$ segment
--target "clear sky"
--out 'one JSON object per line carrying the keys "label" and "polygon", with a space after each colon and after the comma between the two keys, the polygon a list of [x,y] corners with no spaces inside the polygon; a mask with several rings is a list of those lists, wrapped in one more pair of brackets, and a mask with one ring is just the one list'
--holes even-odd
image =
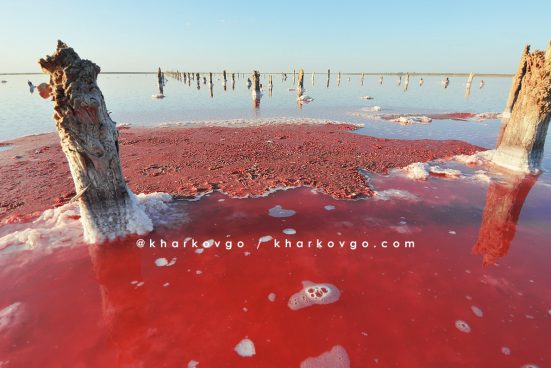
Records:
{"label": "clear sky", "polygon": [[61,39],[75,49],[81,57],[93,60],[105,71],[152,71],[157,68],[204,71],[234,70],[246,72],[256,68],[268,73],[302,67],[307,71],[324,71],[330,68],[334,71],[396,72],[401,71],[436,72],[477,72],[514,73],[524,44],[529,43],[535,48],[544,49],[551,38],[551,1],[496,1],[472,0],[408,1],[401,0],[359,1],[336,0],[328,1],[196,1],[58,0],[0,0],[0,72],[40,72],[36,59],[54,51],[57,39]]}

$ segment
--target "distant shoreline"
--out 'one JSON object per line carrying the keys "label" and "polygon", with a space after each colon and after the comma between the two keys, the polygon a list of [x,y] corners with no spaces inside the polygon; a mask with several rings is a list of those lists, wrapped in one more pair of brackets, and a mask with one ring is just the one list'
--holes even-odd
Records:
{"label": "distant shoreline", "polygon": [[[341,76],[361,76],[362,74],[368,76],[382,76],[394,75],[399,76],[407,73],[411,76],[438,76],[461,77],[468,77],[471,73],[451,73],[433,72],[435,73],[428,72],[382,72],[378,73],[370,72],[341,72]],[[499,73],[474,73],[476,77],[511,77],[515,74]],[[99,74],[113,74],[150,75],[158,74],[156,70],[151,72],[102,72]],[[36,72],[30,72],[28,73],[0,73],[0,76],[36,75],[41,75],[44,73]],[[292,75],[293,71],[288,71],[284,72],[262,72],[261,75],[269,75],[267,74],[277,75],[283,73],[290,75]],[[204,72],[190,71],[190,73],[207,74],[211,72]],[[327,75],[327,72],[313,72],[317,75]],[[331,76],[333,77],[339,73],[338,71],[332,71]],[[233,72],[231,73],[247,74],[250,72]],[[213,72],[214,75],[223,74],[220,72]],[[311,75],[312,72],[304,74]]]}

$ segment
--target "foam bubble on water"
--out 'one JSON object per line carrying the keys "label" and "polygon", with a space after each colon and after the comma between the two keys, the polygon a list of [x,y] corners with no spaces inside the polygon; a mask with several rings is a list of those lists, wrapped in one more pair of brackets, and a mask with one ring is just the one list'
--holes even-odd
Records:
{"label": "foam bubble on water", "polygon": [[197,270],[195,271],[196,275],[201,275],[203,272],[201,270]]}
{"label": "foam bubble on water", "polygon": [[244,252],[244,256],[249,256],[252,254],[250,252],[246,251]]}
{"label": "foam bubble on water", "polygon": [[456,231],[450,230],[447,232],[451,235],[456,235]]}
{"label": "foam bubble on water", "polygon": [[455,327],[460,331],[464,333],[469,333],[471,332],[471,328],[465,321],[461,320],[457,320],[456,322],[455,320]]}
{"label": "foam bubble on water", "polygon": [[520,368],[539,368],[539,366],[535,364],[529,363],[530,364],[525,364]]}
{"label": "foam bubble on water", "polygon": [[474,314],[478,317],[483,317],[483,311],[478,307],[473,305],[472,307],[471,305],[471,309]]}
{"label": "foam bubble on water", "polygon": [[374,194],[374,199],[381,200],[388,200],[395,199],[411,201],[419,201],[418,197],[408,191],[396,189],[389,189],[382,191],[376,191]]}
{"label": "foam bubble on water", "polygon": [[427,166],[425,163],[417,162],[409,165],[401,169],[408,178],[415,180],[425,180],[429,177],[429,173],[427,170]]}
{"label": "foam bubble on water", "polygon": [[259,238],[259,243],[263,243],[266,242],[273,240],[273,237],[269,235],[266,235]]}
{"label": "foam bubble on water", "polygon": [[462,175],[461,171],[455,169],[447,168],[442,168],[438,166],[431,166],[429,169],[430,173],[441,176],[444,176],[451,179],[456,179],[461,177]]}
{"label": "foam bubble on water", "polygon": [[251,357],[255,355],[256,354],[255,347],[253,341],[248,338],[245,338],[239,342],[235,347],[234,349],[237,354],[242,357]]}
{"label": "foam bubble on water", "polygon": [[340,296],[340,291],[335,285],[327,283],[321,283],[317,284],[310,281],[303,281],[303,288],[299,291],[291,296],[288,302],[288,307],[292,310],[298,310],[317,304],[319,305],[324,304],[330,304],[339,300]]}
{"label": "foam bubble on water", "polygon": [[511,355],[511,351],[510,348],[509,348],[505,346],[504,345],[501,349],[502,354],[507,355],[507,356]]}
{"label": "foam bubble on water", "polygon": [[279,218],[288,217],[295,215],[296,211],[293,210],[283,209],[281,205],[276,205],[276,206],[270,209],[269,210],[269,215],[273,217]]}
{"label": "foam bubble on water", "polygon": [[341,345],[337,345],[333,346],[331,350],[323,353],[316,357],[310,357],[306,359],[300,364],[300,368],[350,368],[350,360],[348,355],[345,349]]}
{"label": "foam bubble on water", "polygon": [[203,248],[197,248],[195,251],[196,254],[201,254],[203,253],[205,249]]}
{"label": "foam bubble on water", "polygon": [[163,287],[167,287],[171,284],[168,282],[167,282],[163,284]]}
{"label": "foam bubble on water", "polygon": [[155,260],[155,264],[158,268],[159,267],[167,266],[169,262],[168,261],[166,258],[159,258]]}
{"label": "foam bubble on water", "polygon": [[157,258],[155,261],[155,265],[158,267],[167,267],[171,266],[175,264],[177,259],[174,257],[169,261],[165,258]]}
{"label": "foam bubble on water", "polygon": [[206,249],[211,248],[214,243],[214,239],[209,239],[207,240],[202,243],[202,247]]}
{"label": "foam bubble on water", "polygon": [[199,362],[194,360],[192,360],[188,362],[187,367],[188,368],[196,368],[198,366]]}
{"label": "foam bubble on water", "polygon": [[287,228],[282,231],[282,232],[287,235],[294,235],[296,234],[296,230],[292,228]]}
{"label": "foam bubble on water", "polygon": [[21,320],[24,312],[24,307],[23,303],[19,302],[15,302],[7,306],[0,310],[0,334],[8,330],[16,324]]}
{"label": "foam bubble on water", "polygon": [[333,205],[325,205],[324,208],[325,210],[330,211],[335,210],[336,207]]}
{"label": "foam bubble on water", "polygon": [[271,302],[275,302],[276,298],[276,294],[273,292],[271,292],[268,296],[268,300]]}

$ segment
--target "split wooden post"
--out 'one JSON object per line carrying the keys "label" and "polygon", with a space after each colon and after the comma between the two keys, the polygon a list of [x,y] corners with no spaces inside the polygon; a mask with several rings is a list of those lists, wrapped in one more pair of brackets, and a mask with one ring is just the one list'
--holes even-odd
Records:
{"label": "split wooden post", "polygon": [[[152,230],[153,226],[151,221],[137,203],[136,197],[127,187],[120,164],[118,134],[116,124],[111,119],[102,94],[97,84],[97,77],[100,71],[100,67],[88,60],[81,59],[75,51],[59,40],[54,55],[38,60],[42,70],[50,76],[49,84],[54,105],[54,118],[62,149],[68,161],[79,202],[81,219],[84,230],[85,240],[90,243],[99,242],[133,233],[143,234]],[[161,78],[162,74],[159,68],[158,77]]]}
{"label": "split wooden post", "polygon": [[511,111],[510,115],[506,114],[496,146],[496,151],[493,157],[494,163],[512,170],[533,173],[539,173],[544,151],[544,145],[551,116],[551,41],[549,41],[546,52],[541,51],[529,52],[529,46],[525,47],[517,73],[514,78],[505,111]]}
{"label": "split wooden post", "polygon": [[405,93],[408,89],[409,84],[410,76],[408,72],[406,72],[404,84],[404,91]]}

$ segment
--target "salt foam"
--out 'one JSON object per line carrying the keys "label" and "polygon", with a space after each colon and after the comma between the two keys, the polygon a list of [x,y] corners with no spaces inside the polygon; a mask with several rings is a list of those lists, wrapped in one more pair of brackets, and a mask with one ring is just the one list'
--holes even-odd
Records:
{"label": "salt foam", "polygon": [[255,355],[256,354],[255,347],[253,341],[247,338],[241,340],[235,347],[234,349],[237,354],[242,357],[251,357]]}
{"label": "salt foam", "polygon": [[342,346],[336,344],[330,351],[322,353],[322,354],[316,357],[310,357],[305,360],[300,364],[300,368],[350,368],[350,360],[346,351]]}
{"label": "salt foam", "polygon": [[288,307],[292,310],[298,310],[317,304],[330,304],[339,300],[340,296],[340,291],[336,286],[328,283],[323,283],[317,284],[310,281],[303,281],[303,288],[299,291],[291,296],[288,302]]}

